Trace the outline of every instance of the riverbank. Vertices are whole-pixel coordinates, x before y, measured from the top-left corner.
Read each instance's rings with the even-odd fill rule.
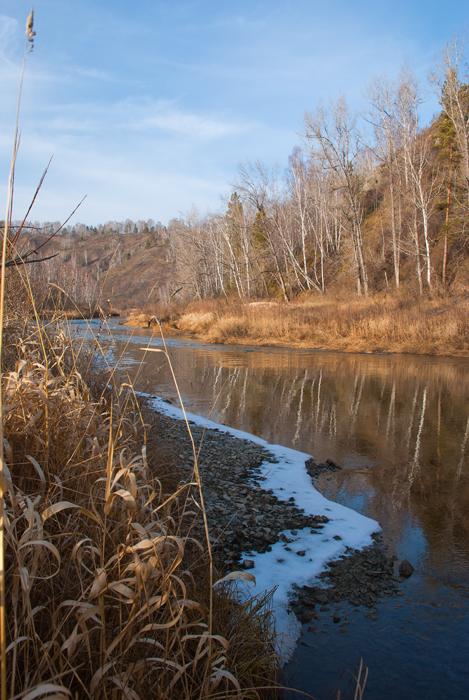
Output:
[[[72,341],[62,328],[52,329],[39,323],[8,327],[2,377],[5,402],[3,420],[5,452],[4,477],[6,626],[8,651],[7,680],[10,697],[38,697],[51,692],[57,697],[118,697],[203,698],[248,692],[258,698],[276,697],[277,661],[274,651],[273,630],[267,598],[241,602],[225,586],[215,585],[222,574],[211,562],[210,548],[203,525],[204,513],[200,482],[194,472],[185,473],[176,443],[172,445],[170,479],[167,471],[170,460],[156,462],[145,444],[146,429],[132,386],[115,382],[113,374],[104,376],[97,370],[97,350]]]
[[[468,540],[464,514],[467,510],[467,461],[464,454],[467,417],[465,401],[467,360],[410,356],[306,352],[208,345],[176,337],[168,339],[167,348],[185,403],[195,414],[212,417],[222,428],[228,425],[315,456],[316,464],[331,460],[343,469],[309,469],[322,494],[381,522],[384,540],[401,559],[409,559],[416,571],[398,586],[402,596],[382,596],[373,608],[309,595],[303,599],[305,621],[293,656],[284,669],[284,685],[297,687],[317,697],[335,697],[339,688],[343,697],[354,697],[347,679],[356,674],[361,656],[371,672],[365,695],[392,700],[396,692],[404,697],[409,687],[417,688],[416,697],[442,698],[448,686],[455,698],[467,693],[466,662],[463,651],[467,622]],[[111,351],[109,373],[118,361],[123,367],[119,381],[131,381],[136,390],[167,397],[175,408],[178,404],[166,358],[160,353],[142,353],[140,347],[162,348],[159,329],[138,331],[111,323],[108,332],[94,321],[89,327]],[[363,584],[364,598],[374,585],[372,575]],[[88,324],[75,324],[77,334],[85,333]],[[293,562],[305,562],[305,557],[291,554]],[[257,574],[257,565],[246,572]],[[172,452],[178,455],[176,439]]]
[[[469,357],[469,298],[465,296],[432,299],[375,295],[366,298],[356,297],[346,299],[309,297],[290,303],[267,301],[244,303],[239,301],[209,300],[192,303],[182,309],[176,309],[161,315],[166,331],[180,333],[211,343],[242,344],[353,352],[387,352]],[[148,328],[152,323],[152,313],[133,312],[129,314],[125,324]]]
[[[276,587],[272,601],[279,642],[277,648],[283,662],[288,659],[301,632],[301,626],[320,614],[334,614],[325,604],[345,599],[354,605],[374,607],[380,597],[398,593],[397,565],[384,549],[379,539],[371,534],[378,529],[377,524],[353,511],[325,499],[315,490],[311,474],[327,469],[330,465],[317,465],[310,459],[306,470],[305,454],[267,444],[261,439],[189,414],[194,441],[198,447],[208,520],[217,565],[225,574],[237,569],[246,570],[256,577],[255,592],[261,594]],[[185,463],[188,477],[191,469],[192,446],[179,409],[172,404],[147,396],[145,400],[145,420],[149,426],[148,451],[167,465],[168,455],[176,455],[181,465]],[[315,500],[302,499],[307,489]],[[297,466],[301,467],[302,482],[298,483]],[[284,480],[280,475],[287,467]]]

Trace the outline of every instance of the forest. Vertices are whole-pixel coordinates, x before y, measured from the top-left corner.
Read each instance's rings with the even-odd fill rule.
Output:
[[[194,214],[170,221],[167,227],[152,221],[109,222],[98,227],[76,226],[65,228],[59,248],[70,250],[46,270],[48,278],[59,277],[58,268],[67,262],[87,270],[93,280],[102,280],[103,272],[123,265],[143,247],[147,249],[148,266],[154,264],[153,247],[159,242],[167,243],[166,257],[175,288],[182,286],[185,299],[235,296],[246,299],[277,297],[289,301],[302,292],[362,294],[400,289],[403,285],[419,293],[460,291],[467,273],[469,190],[469,86],[463,79],[457,48],[447,49],[444,70],[433,77],[433,88],[438,91],[441,110],[428,127],[420,125],[421,90],[412,74],[404,71],[397,82],[378,81],[369,88],[369,111],[358,119],[341,99],[329,109],[305,114],[303,144],[295,148],[284,171],[275,171],[258,162],[243,165],[224,212],[201,217]],[[94,257],[85,251],[76,256],[77,240],[110,238]],[[163,280],[158,292],[163,302],[168,293]],[[141,304],[150,290],[142,290],[138,300]],[[121,235],[134,239],[122,245]],[[46,234],[52,226],[47,224],[40,232]]]

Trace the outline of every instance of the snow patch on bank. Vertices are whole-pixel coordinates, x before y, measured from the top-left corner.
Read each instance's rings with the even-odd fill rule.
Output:
[[[293,612],[289,612],[288,605],[293,585],[301,586],[312,582],[324,569],[328,562],[342,555],[347,547],[362,548],[372,543],[371,535],[380,530],[379,523],[355,511],[325,498],[313,485],[304,465],[310,455],[287,447],[271,444],[259,437],[231,427],[220,424],[198,415],[187,413],[188,420],[200,427],[219,431],[240,439],[250,441],[265,448],[278,462],[264,461],[260,468],[262,476],[261,486],[267,490],[272,490],[279,500],[294,499],[296,505],[308,514],[328,516],[329,520],[322,528],[315,531],[308,528],[284,533],[291,542],[287,543],[280,541],[273,545],[270,553],[246,552],[246,556],[254,562],[253,573],[256,579],[255,585],[250,585],[250,594],[256,594],[274,588],[273,605],[277,635],[278,654],[284,663],[292,654],[301,632],[301,625]],[[159,397],[142,394],[156,411],[179,420],[183,419],[182,410]]]

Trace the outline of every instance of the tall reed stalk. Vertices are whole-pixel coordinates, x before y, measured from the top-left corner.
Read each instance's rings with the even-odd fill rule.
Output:
[[[5,474],[4,451],[4,434],[3,430],[4,412],[2,383],[3,361],[3,341],[5,317],[6,266],[10,231],[12,219],[14,192],[15,169],[19,145],[19,128],[21,101],[26,62],[26,49],[25,51],[20,72],[13,143],[9,172],[4,225],[2,243],[0,291],[0,658],[1,662],[0,683],[1,700],[7,699],[6,618],[5,577]],[[28,40],[34,36],[32,12],[28,17],[26,25],[26,35]]]

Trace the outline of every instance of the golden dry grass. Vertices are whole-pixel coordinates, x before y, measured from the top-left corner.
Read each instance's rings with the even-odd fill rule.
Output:
[[[108,388],[109,376],[100,392],[100,382],[90,372],[90,355],[85,349],[78,353],[63,330],[46,332],[42,324],[27,327],[28,337],[16,338],[16,366],[4,374],[5,501],[8,697],[168,698],[265,697],[271,692],[260,688],[273,685],[276,669],[268,600],[239,603],[222,584],[211,594],[207,566],[207,544],[192,537],[195,522],[202,514],[195,479],[168,492],[153,470],[145,449],[145,427],[131,386]]]
[[[356,352],[408,352],[422,354],[457,355],[469,356],[469,300],[465,297],[438,299],[417,299],[401,297],[373,296],[375,297],[343,299],[305,297],[297,302],[264,304],[232,302],[200,302],[191,304],[176,322],[176,328],[183,333],[190,333],[210,342],[285,345],[296,347],[327,349]]]

